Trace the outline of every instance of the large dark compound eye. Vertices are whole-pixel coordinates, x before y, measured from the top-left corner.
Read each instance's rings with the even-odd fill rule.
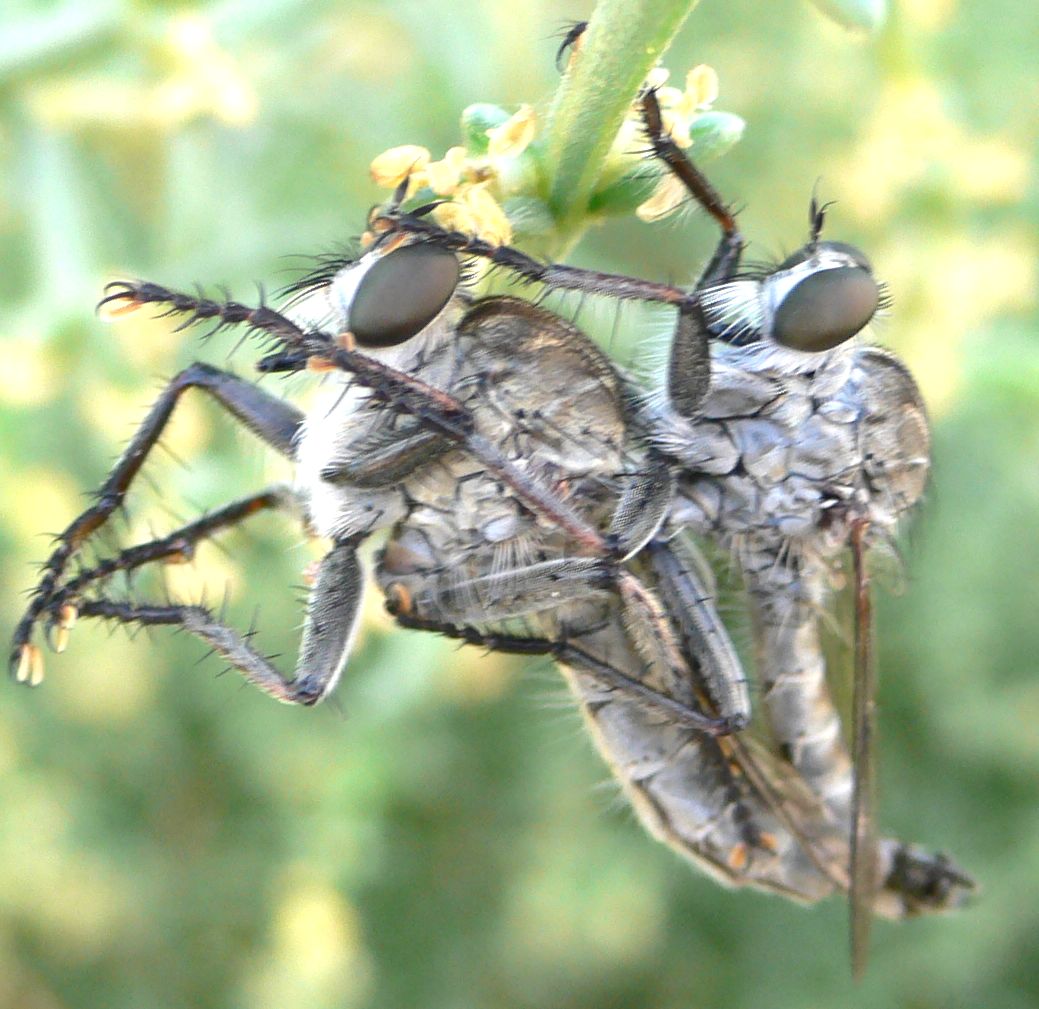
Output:
[[[832,349],[858,333],[871,319],[877,308],[879,296],[878,286],[870,273],[861,267],[836,267],[812,273],[793,287],[784,297],[775,312],[773,336],[778,343],[797,350],[815,352]]]
[[[798,250],[781,263],[773,276],[778,282],[782,274],[807,263],[809,272],[786,291],[775,310],[773,337],[780,344],[802,351],[817,352],[832,349],[856,334],[870,321],[878,306],[879,292],[868,258],[857,247],[841,242],[813,242]]]
[[[388,347],[402,343],[422,330],[435,318],[451,297],[459,283],[459,262],[454,253],[425,244],[411,244],[387,253],[372,266],[359,284],[349,309],[348,326],[360,347]]]

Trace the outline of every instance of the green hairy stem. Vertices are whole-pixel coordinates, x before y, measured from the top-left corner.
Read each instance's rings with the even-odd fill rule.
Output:
[[[684,22],[698,0],[600,0],[582,40],[582,53],[562,79],[551,107],[546,137],[550,208],[556,223],[559,255],[574,245],[587,225],[589,205],[607,155],[637,90]]]

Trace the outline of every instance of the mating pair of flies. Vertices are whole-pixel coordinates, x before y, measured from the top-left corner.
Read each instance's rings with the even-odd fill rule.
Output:
[[[113,315],[151,305],[194,322],[247,326],[270,342],[260,372],[319,371],[325,378],[322,397],[307,415],[252,383],[206,364],[194,363],[168,383],[87,510],[61,534],[14,635],[11,663],[16,679],[34,684],[43,679],[37,625],[60,652],[76,619],[94,617],[136,626],[173,625],[203,640],[255,686],[282,701],[313,705],[333,690],[347,663],[365,585],[357,548],[374,531],[389,530],[374,575],[397,622],[505,652],[550,655],[558,661],[597,745],[647,829],[727,885],[750,885],[810,903],[837,891],[851,894],[853,960],[861,968],[872,914],[895,918],[956,907],[974,884],[948,859],[873,833],[873,673],[866,549],[885,543],[925,489],[930,435],[919,392],[905,367],[886,351],[854,341],[884,299],[866,256],[847,244],[821,240],[824,211],[812,200],[810,241],[777,266],[761,272],[740,269],[743,240],[733,216],[706,178],[666,134],[652,90],[640,99],[651,151],[719,225],[722,238],[692,290],[539,261],[433,224],[427,209],[402,210],[403,190],[369,221],[374,240],[358,260],[329,263],[295,285],[287,312],[182,294],[145,281],[112,284],[101,306]],[[105,593],[114,574],[192,556],[201,542],[267,509],[286,509],[332,544],[316,569],[295,673],[287,680],[251,642],[202,605],[141,602]],[[267,445],[296,462],[297,481],[238,500],[168,534],[88,565],[77,562],[83,547],[118,509],[185,391],[206,391]],[[548,288],[669,304],[677,313],[663,391],[648,396],[570,323],[522,299],[468,296],[460,263],[474,255]],[[819,620],[851,550],[858,625],[852,756],[826,686]],[[697,541],[709,540],[733,557],[746,589],[770,748],[744,735],[751,713],[746,674],[715,607],[713,581]]]

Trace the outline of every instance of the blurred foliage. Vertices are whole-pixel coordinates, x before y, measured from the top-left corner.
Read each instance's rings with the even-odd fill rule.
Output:
[[[759,256],[801,244],[812,183],[836,200],[830,234],[862,244],[891,288],[895,306],[878,335],[905,355],[932,406],[936,431],[934,491],[909,540],[909,590],[880,606],[883,825],[902,836],[949,848],[985,887],[975,906],[949,919],[877,926],[870,974],[853,989],[844,954],[844,910],[838,902],[807,911],[764,895],[725,893],[644,836],[617,799],[547,664],[511,662],[390,628],[374,595],[337,709],[288,710],[225,676],[194,642],[164,633],[135,640],[82,625],[40,691],[7,688],[0,719],[0,1004],[21,1009],[590,1007],[1035,1006],[1039,920],[1039,637],[1034,582],[1039,563],[1039,339],[1036,334],[1037,132],[1039,8],[1023,0],[917,0],[893,6],[886,28],[870,43],[846,34],[804,4],[706,0],[689,20],[665,61],[678,72],[703,61],[719,70],[725,105],[749,123],[744,141],[711,171],[721,191],[738,199]],[[235,344],[229,336],[204,345],[157,320],[101,328],[91,312],[104,281],[118,275],[226,285],[246,299],[254,277],[276,285],[300,265],[285,254],[321,252],[356,235],[378,194],[367,178],[372,156],[401,142],[442,150],[458,142],[460,110],[476,101],[544,110],[555,84],[553,33],[589,3],[233,0],[202,4],[109,0],[57,4],[7,0],[0,15],[0,551],[0,627],[12,628],[48,538],[76,513],[166,376],[197,355],[220,364]],[[279,471],[205,403],[189,396],[131,509],[122,540],[258,486]],[[168,576],[176,594],[229,593],[234,620],[247,625],[257,606],[265,646],[291,660],[300,616],[294,588],[313,551],[276,518],[261,518]],[[714,237],[703,220],[650,226],[630,219],[591,233],[571,260],[654,278],[690,279]],[[587,304],[579,317],[623,358],[667,327],[658,314]]]

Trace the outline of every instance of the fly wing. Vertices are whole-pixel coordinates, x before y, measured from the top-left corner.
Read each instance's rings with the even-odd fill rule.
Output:
[[[851,812],[849,909],[852,971],[855,978],[860,978],[865,970],[873,912],[873,900],[878,888],[877,871],[877,839],[875,817],[875,717],[876,673],[874,657],[872,606],[864,540],[868,524],[863,521],[853,527],[851,541],[853,563],[856,625],[854,648],[854,670],[852,704],[852,751],[854,770]]]
[[[862,431],[863,470],[873,494],[870,516],[879,524],[871,531],[868,519],[852,522],[849,543],[852,554],[856,627],[852,708],[852,750],[854,769],[851,815],[851,885],[850,889],[851,947],[853,974],[859,978],[865,967],[869,935],[871,895],[876,892],[877,850],[874,810],[875,772],[874,745],[876,678],[874,662],[872,609],[865,551],[867,531],[883,542],[885,528],[891,528],[916,504],[925,489],[930,462],[930,434],[924,404],[912,376],[900,361],[878,348],[865,348],[859,353],[860,398],[869,410]]]

